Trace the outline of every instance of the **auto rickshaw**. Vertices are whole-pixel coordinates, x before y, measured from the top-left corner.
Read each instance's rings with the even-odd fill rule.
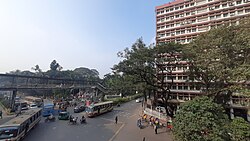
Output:
[[[61,120],[69,120],[69,116],[70,116],[69,112],[63,111],[59,113],[58,119]]]

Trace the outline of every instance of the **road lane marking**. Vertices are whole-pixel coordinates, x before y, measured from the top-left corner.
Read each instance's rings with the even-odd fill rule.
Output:
[[[113,141],[117,135],[118,135],[120,131],[125,125],[126,124],[122,124],[122,125],[116,132],[109,140],[109,141]]]

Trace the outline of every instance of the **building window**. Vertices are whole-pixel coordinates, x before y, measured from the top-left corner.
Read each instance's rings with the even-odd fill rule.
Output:
[[[188,86],[184,86],[184,90],[188,90]]]
[[[246,9],[245,12],[245,13],[249,13],[250,11],[250,9]]]
[[[187,29],[187,33],[191,33],[191,29]]]
[[[194,28],[193,27],[192,32],[196,32],[196,28]]]
[[[214,1],[212,0],[208,0],[208,2]]]
[[[194,3],[191,3],[190,6],[194,6]]]
[[[227,17],[228,15],[228,13],[225,13],[224,15],[223,13],[223,17]]]
[[[178,10],[179,8],[180,7],[175,7],[175,10]]]
[[[190,15],[190,12],[188,12],[187,11],[186,16]]]
[[[222,8],[228,7],[227,6],[227,4],[222,4]]]
[[[172,89],[176,89],[176,88],[175,84],[173,87],[172,85]]]
[[[187,80],[187,76],[183,76],[183,80]]]
[[[170,27],[174,27],[174,24],[171,24]]]
[[[194,90],[194,86],[190,86],[190,90]]]
[[[216,18],[220,18],[222,16],[220,15],[216,15]]]
[[[182,86],[178,86],[178,90],[182,90],[183,89]]]
[[[216,7],[215,5],[215,9],[219,9],[220,7],[220,5],[217,5]]]
[[[185,6],[180,6],[180,10],[181,9]]]
[[[182,76],[178,76],[178,80],[182,80]]]
[[[243,14],[243,10],[239,10],[241,11],[238,11],[238,14]]]
[[[236,1],[236,4],[241,4],[243,2],[241,1]]]
[[[179,18],[179,15],[174,16],[177,18]]]
[[[185,7],[189,7],[189,4],[188,4],[186,5],[185,6]]]

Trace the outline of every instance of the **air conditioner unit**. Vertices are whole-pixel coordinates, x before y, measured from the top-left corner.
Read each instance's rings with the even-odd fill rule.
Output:
[[[236,14],[233,13],[231,14],[230,15],[230,16],[234,16]]]
[[[175,33],[171,33],[171,36],[175,36]]]
[[[195,15],[195,12],[192,12],[191,15]]]

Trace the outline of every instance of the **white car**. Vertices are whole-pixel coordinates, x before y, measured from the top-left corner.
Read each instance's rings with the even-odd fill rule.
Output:
[[[142,100],[143,99],[140,98],[136,99],[136,103],[140,103]]]
[[[37,108],[39,107],[35,104],[30,104],[29,107],[31,109]]]

